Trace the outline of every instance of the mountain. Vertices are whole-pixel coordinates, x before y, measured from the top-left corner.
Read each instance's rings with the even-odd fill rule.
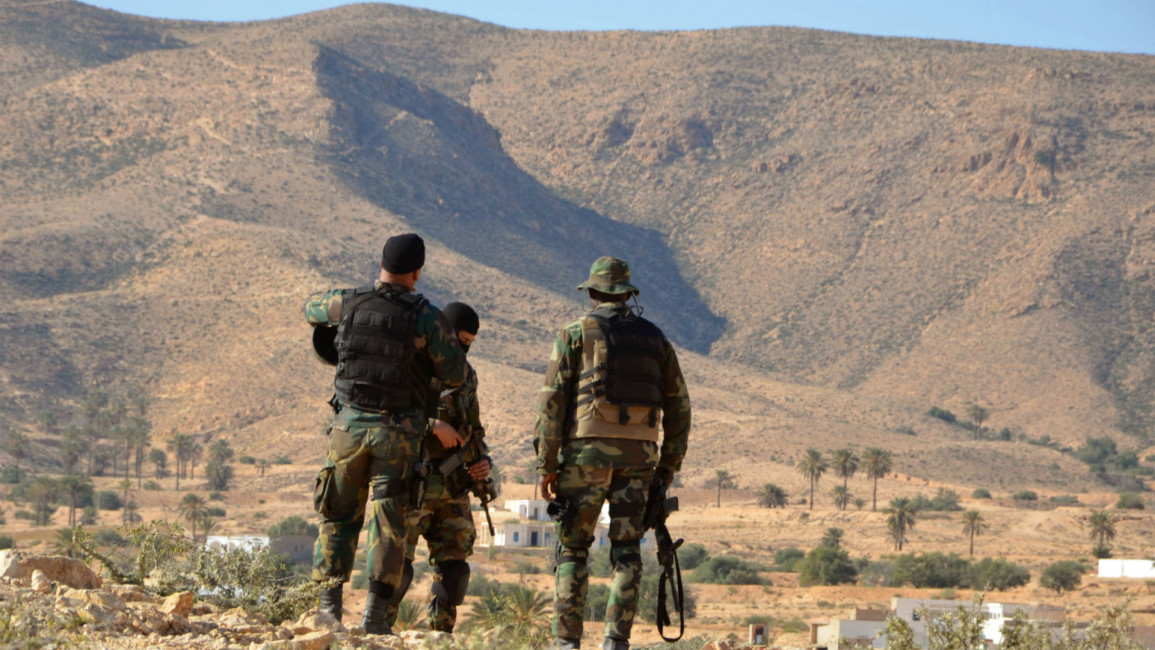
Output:
[[[77,424],[84,396],[95,390],[148,397],[154,437],[176,429],[209,437],[227,434],[242,453],[284,453],[306,464],[320,457],[331,370],[313,360],[299,306],[313,292],[371,280],[384,238],[410,229],[424,235],[431,251],[420,289],[438,304],[461,298],[477,307],[484,324],[471,356],[481,375],[483,411],[499,456],[513,472],[525,471],[536,390],[555,329],[583,311],[576,287],[599,254],[629,259],[643,307],[678,345],[695,403],[695,437],[686,471],[703,479],[725,466],[748,482],[785,474],[804,447],[880,446],[897,450],[899,471],[965,486],[992,482],[1074,491],[1091,483],[1082,464],[1045,446],[970,441],[971,433],[923,414],[933,405],[963,416],[972,404],[990,410],[989,427],[1077,447],[1087,436],[1110,436],[1143,454],[1155,416],[1155,182],[1155,58],[769,28],[682,32],[549,32],[514,30],[413,8],[368,3],[269,22],[214,24],[136,18],[67,1],[2,0],[0,9],[0,296],[9,307],[0,316],[0,424],[33,434],[38,462],[50,464],[53,448],[39,425],[46,411]]]

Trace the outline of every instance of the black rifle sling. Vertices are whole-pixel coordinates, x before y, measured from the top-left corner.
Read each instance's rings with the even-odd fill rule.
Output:
[[[664,537],[666,542],[671,546],[669,553],[672,558],[671,565],[664,566],[659,581],[656,616],[657,628],[662,639],[667,642],[674,642],[680,640],[684,634],[685,627],[684,612],[684,595],[680,565],[676,551],[677,547],[682,542],[671,543],[671,537],[664,523],[660,523],[655,529],[656,541]],[[679,631],[676,637],[667,637],[664,630],[671,622],[667,605],[667,593],[673,601],[674,607],[678,614],[679,624]]]

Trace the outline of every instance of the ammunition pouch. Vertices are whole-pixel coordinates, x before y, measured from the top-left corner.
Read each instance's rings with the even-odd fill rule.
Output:
[[[313,494],[314,506],[315,511],[324,517],[328,517],[333,512],[333,500],[336,494],[336,489],[332,486],[335,479],[334,474],[335,467],[330,466],[322,469],[316,477]]]

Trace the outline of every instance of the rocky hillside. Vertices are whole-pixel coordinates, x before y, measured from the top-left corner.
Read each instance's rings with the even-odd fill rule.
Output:
[[[583,309],[574,288],[594,258],[608,252],[631,260],[644,308],[680,346],[696,404],[699,446],[686,464],[692,477],[725,465],[759,480],[809,446],[882,445],[899,451],[900,471],[971,485],[1013,466],[1011,482],[1079,489],[1087,479],[1079,464],[1046,448],[981,442],[922,414],[932,405],[963,413],[974,403],[991,411],[988,427],[1073,444],[1103,434],[1143,453],[1155,398],[1153,323],[1155,59],[768,28],[675,33],[552,33],[506,29],[447,15],[381,4],[356,5],[277,21],[224,25],[133,18],[68,1],[0,1],[0,295],[9,306],[0,317],[0,424],[33,437],[33,462],[50,468],[54,451],[39,424],[47,410],[79,426],[80,400],[93,389],[147,396],[155,437],[177,428],[203,436],[228,435],[241,452],[272,451],[306,462],[317,456],[330,372],[312,359],[298,306],[311,292],[368,281],[385,236],[410,229],[426,236],[431,256],[420,288],[438,303],[461,298],[477,306],[484,328],[472,355],[481,374],[483,409],[502,461],[522,472],[535,392],[554,329]]]

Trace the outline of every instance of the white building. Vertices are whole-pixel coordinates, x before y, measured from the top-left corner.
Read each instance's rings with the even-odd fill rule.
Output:
[[[1100,559],[1098,563],[1098,578],[1115,578],[1148,579],[1155,578],[1155,564],[1152,560],[1134,559]]]
[[[915,643],[925,649],[928,645],[927,627],[944,614],[957,614],[961,608],[970,612],[974,607],[973,601],[905,598],[892,598],[890,611],[857,608],[848,619],[816,620],[810,623],[810,647],[816,650],[839,650],[868,644],[873,648],[885,648],[886,638],[878,636],[885,630],[887,616],[892,615],[902,619],[910,625]],[[997,648],[1003,641],[1002,629],[1019,610],[1024,610],[1031,620],[1061,625],[1064,609],[1056,607],[984,602],[979,615],[983,618],[983,636],[988,647]]]
[[[512,547],[516,548],[553,547],[556,542],[554,522],[549,518],[547,511],[548,501],[541,499],[517,500],[505,500],[504,510],[493,510],[490,515],[494,522],[494,534],[491,540],[487,527],[483,522],[476,526],[478,533],[477,544],[481,546]],[[604,504],[594,531],[594,540],[590,550],[594,550],[611,546],[608,534],[610,521],[608,504]],[[644,546],[653,543],[653,532],[649,531],[640,543]],[[513,514],[517,519],[510,518],[508,513]]]
[[[208,550],[244,550],[251,553],[262,548],[269,547],[272,551],[289,556],[290,563],[310,563],[313,558],[313,551],[316,538],[310,535],[299,535],[278,537],[271,542],[267,535],[246,535],[214,536],[210,535],[205,539],[204,548]]]

